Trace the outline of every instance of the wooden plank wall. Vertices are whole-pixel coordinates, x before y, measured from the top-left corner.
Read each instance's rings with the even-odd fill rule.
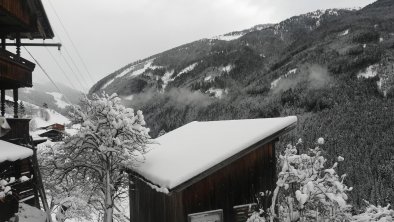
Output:
[[[260,192],[268,189],[272,190],[275,185],[275,154],[273,142],[264,145],[231,164],[221,169],[200,181],[180,192],[175,192],[170,195],[157,192],[140,180],[134,180],[134,188],[130,191],[131,221],[136,222],[184,222],[188,220],[188,214],[220,209],[223,209],[224,221],[229,222],[236,221],[234,206],[256,202],[255,195]]]
[[[134,180],[134,184],[130,190],[130,221],[137,222],[172,222],[183,221],[183,214],[182,193],[176,193],[169,195],[163,193],[157,192],[150,187],[146,183],[139,180]]]
[[[0,7],[4,10],[8,12],[10,14],[14,16],[20,21],[24,23],[26,25],[30,25],[30,18],[31,20],[29,13],[25,4],[22,0],[0,0]]]
[[[207,177],[199,182],[191,186],[183,191],[183,201],[185,208],[185,215],[205,211],[219,209],[223,209],[224,217],[224,221],[229,222],[235,221],[235,214],[233,207],[237,205],[248,204],[256,202],[255,198],[257,193],[273,188],[275,183],[275,168],[274,147],[272,143],[269,143],[248,154],[237,161]]]

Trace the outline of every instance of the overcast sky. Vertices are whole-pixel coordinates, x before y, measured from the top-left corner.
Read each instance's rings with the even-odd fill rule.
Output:
[[[57,81],[85,91],[100,79],[129,63],[192,41],[248,28],[258,24],[271,23],[276,23],[290,17],[319,9],[362,7],[373,2],[372,0],[235,0],[97,0],[43,0],[50,21],[57,37],[46,42],[61,42],[65,46],[60,52],[55,48],[28,48],[31,52],[47,71],[51,77]],[[42,82],[47,80],[40,68],[36,67],[33,78],[35,82]],[[46,50],[49,50],[67,75],[67,79]],[[68,37],[71,38],[81,57],[81,61]],[[27,53],[23,52],[24,57],[31,60]],[[84,63],[90,75],[85,70]],[[61,17],[61,24],[57,18]],[[62,27],[66,27],[67,33]],[[72,61],[68,55],[72,57]]]

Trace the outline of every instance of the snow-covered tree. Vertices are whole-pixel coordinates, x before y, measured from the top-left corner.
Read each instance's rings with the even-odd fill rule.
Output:
[[[53,174],[59,186],[63,184],[59,189],[69,189],[73,191],[68,193],[76,196],[74,197],[67,197],[57,201],[61,211],[66,211],[71,208],[73,203],[81,204],[85,201],[95,207],[99,206],[104,216],[102,221],[109,222],[113,221],[114,209],[114,201],[127,191],[128,183],[128,178],[125,169],[130,168],[143,160],[143,156],[147,150],[147,144],[150,143],[149,129],[145,127],[145,123],[143,115],[141,111],[134,112],[134,110],[123,106],[116,94],[110,96],[104,93],[100,97],[93,94],[91,99],[86,97],[82,99],[81,106],[74,107],[71,116],[74,123],[81,123],[81,128],[77,134],[65,138],[64,142],[59,144],[59,146],[48,150],[54,156],[48,160],[53,164]],[[76,195],[80,192],[81,196]],[[62,213],[60,212],[58,218]]]
[[[267,220],[272,221],[276,220],[289,222],[294,221],[346,221],[351,216],[348,212],[350,207],[346,202],[347,198],[347,192],[353,190],[344,184],[344,180],[347,175],[338,176],[336,172],[337,161],[329,168],[325,168],[326,159],[321,155],[322,151],[320,147],[324,144],[324,138],[319,138],[315,148],[310,150],[310,154],[298,154],[297,146],[301,144],[301,140],[294,146],[289,144],[282,155],[280,155],[281,170],[278,176],[277,185],[272,195],[272,203],[270,209],[261,209],[269,216],[260,219],[263,221]],[[338,161],[343,161],[343,157],[338,157]]]
[[[345,221],[364,222],[371,221],[390,222],[394,217],[394,211],[389,209],[390,205],[384,207],[369,205],[364,213],[352,216],[350,213],[351,205],[347,203],[347,193],[353,190],[344,184],[345,175],[339,176],[336,171],[339,162],[345,161],[343,157],[337,157],[336,161],[332,166],[327,168],[325,165],[327,161],[322,154],[321,148],[324,144],[324,138],[318,138],[315,149],[310,149],[308,154],[298,154],[298,147],[302,142],[301,138],[295,146],[289,144],[286,148],[283,154],[279,157],[281,169],[278,175],[277,185],[272,194],[272,201],[270,209],[261,209],[250,217],[247,222],[255,222],[278,221],[282,222],[301,221]],[[262,196],[266,198],[267,191]]]
[[[313,220],[315,221],[335,219],[335,220],[344,221],[351,215],[348,212],[351,206],[347,204],[347,192],[353,190],[344,184],[344,180],[347,175],[337,176],[336,169],[339,162],[345,160],[341,157],[338,157],[338,161],[328,168],[325,167],[326,159],[321,155],[322,151],[320,147],[324,144],[324,138],[319,138],[315,148],[310,150],[309,154],[297,154],[297,145],[302,142],[301,139],[296,146],[288,145],[280,159],[282,168],[278,176],[277,186],[273,193],[271,211],[271,215],[281,218],[285,221],[294,221],[300,218],[303,221]],[[278,199],[278,194],[280,190],[286,196]],[[274,212],[276,204],[279,204],[278,214]]]

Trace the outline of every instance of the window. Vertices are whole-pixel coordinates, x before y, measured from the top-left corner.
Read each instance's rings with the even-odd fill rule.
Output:
[[[216,210],[204,212],[197,213],[191,214],[188,215],[188,221],[191,222],[223,222],[223,210],[219,209],[221,210]]]

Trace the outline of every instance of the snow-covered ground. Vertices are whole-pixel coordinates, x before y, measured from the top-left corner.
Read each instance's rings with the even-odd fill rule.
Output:
[[[228,34],[216,36],[209,38],[210,39],[216,40],[231,41],[239,38],[246,34],[247,33],[238,33],[234,34]]]
[[[173,76],[174,70],[170,70],[172,71],[167,71],[163,76],[161,79],[162,79],[163,83],[162,90],[164,91],[166,87],[170,81],[173,81],[173,79],[171,79],[172,74]]]
[[[372,65],[366,68],[366,69],[362,71],[357,74],[357,78],[365,78],[369,79],[367,78],[372,78],[378,75],[377,70],[378,66],[376,65]]]
[[[45,222],[47,217],[46,213],[36,208],[23,203],[20,203],[19,206],[19,210],[17,214],[19,219],[19,222]]]
[[[124,70],[119,74],[112,79],[105,83],[101,88],[102,89],[104,89],[114,82],[115,80],[116,79],[128,75],[126,76],[134,77],[138,76],[144,73],[148,68],[154,69],[163,68],[161,67],[152,65],[154,59],[150,59],[150,60],[134,65],[133,65],[129,67]],[[137,66],[139,67],[138,69]],[[141,67],[138,66],[143,66]]]
[[[223,98],[224,95],[228,93],[227,90],[227,89],[211,88],[207,90],[206,93],[209,94],[210,94],[219,99]]]
[[[64,96],[61,94],[57,92],[47,92],[47,94],[52,95],[54,97],[56,105],[60,108],[64,109],[65,108],[68,106],[72,105],[63,100]]]
[[[278,83],[283,79],[287,78],[292,75],[293,75],[297,72],[297,68],[296,68],[289,70],[287,73],[279,77],[273,81],[271,82],[270,89],[272,89],[276,87],[277,87]]]
[[[349,34],[349,29],[348,29],[344,31],[339,34],[339,36],[344,36]]]

